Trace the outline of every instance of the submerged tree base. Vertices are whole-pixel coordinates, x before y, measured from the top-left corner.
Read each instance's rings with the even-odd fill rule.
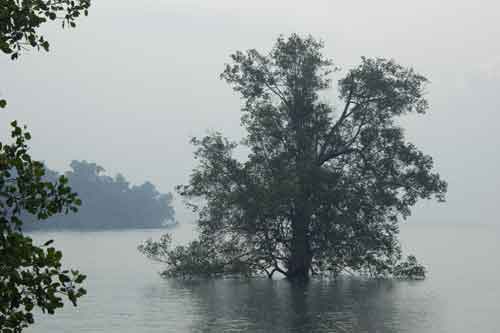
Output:
[[[333,266],[311,269],[305,274],[294,274],[285,269],[287,263],[275,262],[274,266],[266,266],[265,262],[257,260],[250,252],[246,252],[241,248],[233,247],[228,242],[225,246],[205,243],[201,240],[195,240],[184,246],[172,247],[172,239],[170,234],[164,234],[159,241],[147,240],[142,244],[138,246],[138,250],[149,258],[166,265],[165,270],[160,273],[165,278],[179,278],[184,279],[205,278],[266,277],[270,279],[280,275],[292,282],[306,282],[312,278],[337,278],[341,276],[351,276],[375,278],[388,278],[418,280],[425,279],[426,273],[425,267],[418,262],[415,256],[411,255],[402,261],[399,251],[392,259],[392,264],[388,261],[383,262],[365,258],[363,264],[354,265],[338,262]]]

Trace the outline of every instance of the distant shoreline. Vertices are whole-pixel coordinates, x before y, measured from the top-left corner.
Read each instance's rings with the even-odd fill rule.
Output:
[[[24,229],[22,230],[28,233],[47,232],[55,232],[59,231],[64,232],[72,231],[79,232],[88,232],[111,231],[121,231],[142,230],[165,229],[172,229],[179,226],[178,222],[174,223],[170,223],[163,226],[140,226],[134,227],[112,228],[107,227],[99,228],[91,228],[93,227],[85,228],[62,228],[50,227],[34,228]]]

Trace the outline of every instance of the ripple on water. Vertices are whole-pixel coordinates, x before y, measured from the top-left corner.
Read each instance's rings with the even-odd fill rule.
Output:
[[[150,262],[135,250],[138,243],[149,237],[158,238],[163,230],[134,230],[101,233],[97,232],[81,233],[77,232],[35,233],[34,239],[40,241],[53,238],[57,247],[63,248],[65,264],[79,268],[88,275],[87,287],[89,292],[77,308],[68,306],[54,316],[36,315],[36,324],[26,331],[39,333],[68,332],[74,333],[85,332],[128,333],[147,332],[350,332],[416,332],[497,332],[500,290],[497,279],[490,277],[500,275],[500,267],[488,265],[486,258],[493,253],[500,253],[500,232],[490,230],[422,227],[403,233],[405,244],[427,264],[431,272],[430,279],[418,282],[341,279],[337,281],[319,280],[302,287],[290,285],[287,281],[262,279],[242,280],[169,281],[161,279],[157,272],[162,268]],[[174,232],[175,241],[182,242],[193,236],[188,227]],[[466,258],[469,270],[464,271],[463,262]],[[466,248],[462,244],[474,244]]]

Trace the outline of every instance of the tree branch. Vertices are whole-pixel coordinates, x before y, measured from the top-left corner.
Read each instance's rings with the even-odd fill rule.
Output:
[[[325,154],[328,144],[330,140],[335,132],[348,117],[354,112],[355,108],[353,108],[349,113],[349,109],[352,102],[352,98],[354,93],[354,86],[353,87],[352,85],[347,98],[345,106],[341,115],[339,118],[332,127],[326,137],[322,147],[321,148],[320,152],[318,155],[318,159],[322,159],[323,154]]]
[[[318,165],[321,166],[327,161],[344,154],[351,153],[356,151],[357,150],[350,147],[354,144],[358,137],[365,123],[366,116],[363,116],[363,118],[358,126],[357,130],[355,134],[351,139],[347,145],[340,151],[333,151],[325,156],[320,156],[319,158]]]

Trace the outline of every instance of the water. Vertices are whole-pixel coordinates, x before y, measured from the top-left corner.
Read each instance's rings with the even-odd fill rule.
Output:
[[[39,314],[36,318],[36,324],[26,331],[39,333],[68,332],[74,333],[83,332],[129,333],[144,332],[371,332],[497,332],[500,321],[500,293],[498,255],[500,251],[500,228],[489,226],[409,226],[402,227],[402,237],[406,249],[415,254],[431,271],[426,281],[380,281],[353,279],[345,279],[338,281],[314,281],[304,288],[291,287],[287,281],[262,279],[242,280],[182,281],[163,280],[157,273],[162,267],[150,262],[136,251],[136,244],[149,237],[158,237],[162,230],[138,230],[103,232],[66,232],[36,233],[32,236],[40,242],[53,237],[64,252],[66,265],[79,268],[88,275],[88,294],[76,308],[68,305],[54,316]],[[193,232],[188,225],[174,230],[175,239],[182,242],[190,238]]]

